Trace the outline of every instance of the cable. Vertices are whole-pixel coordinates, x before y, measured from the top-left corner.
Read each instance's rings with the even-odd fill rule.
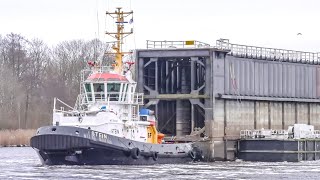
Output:
[[[133,27],[132,25],[133,33],[133,37],[134,45],[134,49],[136,49],[136,39],[135,26],[133,21]],[[132,14],[132,18],[133,20],[133,16]]]
[[[98,8],[98,0],[96,0],[96,7],[97,15],[96,13],[97,17],[96,16],[97,20],[97,27],[98,37],[97,37],[99,40],[100,36],[99,28],[100,30],[99,25],[99,21]]]
[[[107,26],[107,15],[105,15],[104,18],[104,30],[106,30]],[[106,11],[110,10],[109,9],[109,1],[108,0],[106,1],[105,2]],[[106,39],[106,35],[104,32],[104,37],[102,38]]]

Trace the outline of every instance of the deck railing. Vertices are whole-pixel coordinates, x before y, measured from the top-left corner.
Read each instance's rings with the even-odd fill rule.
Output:
[[[287,130],[278,130],[266,129],[262,129],[260,130],[241,130],[240,133],[240,139],[254,139],[258,138],[271,139],[291,139],[296,138],[293,133],[289,133],[289,131]],[[313,139],[319,139],[320,137],[320,130],[307,130],[309,131],[304,130],[300,130],[299,132],[300,134],[304,134],[304,138]]]
[[[126,93],[112,92],[108,92],[105,97],[105,95],[104,92],[96,92],[93,94],[94,96],[94,98],[92,97],[92,93],[88,92],[89,93],[83,93],[78,95],[78,97],[76,105],[77,109],[82,106],[91,104],[95,102],[105,103],[110,104],[108,103],[121,104],[128,104],[143,105],[143,101],[144,101],[143,97],[143,93]]]
[[[289,137],[288,131],[286,130],[273,130],[269,129],[263,130],[263,129],[261,130],[241,130],[240,133],[240,138],[243,139],[253,139],[258,138],[275,139],[288,139]]]
[[[248,58],[257,59],[261,59],[275,61],[279,61],[296,62],[301,63],[316,64],[320,64],[320,53],[307,52],[291,50],[280,49],[263,47],[251,46],[235,44],[229,43],[229,39],[220,39],[216,41],[216,48],[224,50],[230,50],[229,54],[236,57]]]
[[[96,73],[107,73],[112,71],[113,69],[113,67],[111,66],[94,66],[96,67],[91,67],[91,69],[85,69],[81,71],[81,82],[84,82],[91,74]]]
[[[210,47],[210,44],[205,43],[200,41],[190,40],[192,41],[157,41],[147,40],[147,45],[146,43],[147,49],[155,49],[172,48],[203,48]]]
[[[132,93],[130,94],[131,98],[127,98],[128,93],[125,97],[121,98],[120,93],[115,92],[106,93],[108,94],[105,98],[104,94],[100,93],[95,93],[95,98],[92,98],[92,94],[90,93],[84,94],[79,94],[76,102],[74,107],[72,107],[61,100],[57,98],[54,98],[54,103],[53,112],[61,112],[69,114],[76,114],[80,112],[81,111],[85,111],[89,109],[83,109],[83,107],[88,107],[88,105],[95,103],[99,103],[108,105],[111,104],[126,104],[139,105],[143,105],[143,101],[144,101],[143,97],[143,93]],[[59,103],[63,105],[64,106],[57,107],[57,103]],[[66,107],[69,109],[65,110],[65,108]]]

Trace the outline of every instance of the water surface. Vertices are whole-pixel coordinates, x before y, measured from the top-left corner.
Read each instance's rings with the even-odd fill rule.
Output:
[[[303,162],[295,163],[284,162],[278,163],[244,162],[239,161],[233,162],[194,163],[179,165],[181,164],[167,165],[139,166],[120,166],[116,165],[92,166],[42,166],[35,151],[31,148],[27,147],[18,147],[16,148],[0,148],[0,179],[61,179],[65,180],[88,179],[166,179],[172,179],[176,180],[181,179],[262,179],[305,179],[320,179],[320,161]]]

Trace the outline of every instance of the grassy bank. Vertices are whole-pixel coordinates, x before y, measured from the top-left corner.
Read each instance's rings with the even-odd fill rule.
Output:
[[[36,132],[36,130],[30,129],[20,129],[16,130],[1,130],[0,133],[0,146],[6,147],[7,146],[16,146],[25,145],[29,146],[30,144],[30,139]]]

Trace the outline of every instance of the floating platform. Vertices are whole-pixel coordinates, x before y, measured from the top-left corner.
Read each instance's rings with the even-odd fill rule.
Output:
[[[305,161],[320,160],[320,130],[314,130],[314,126],[310,125],[302,124],[294,124],[293,126],[289,126],[288,130],[274,130],[270,129],[264,130],[265,129],[257,130],[242,130],[240,133],[240,139],[238,142],[237,155],[238,159],[241,159],[245,161],[255,161],[276,162],[283,161],[294,162]]]
[[[294,162],[305,161],[320,160],[320,140],[316,139],[292,140],[283,140],[261,139],[253,139],[251,140],[239,140],[238,147],[238,158],[247,161],[254,161],[275,162],[279,162],[283,161]]]

